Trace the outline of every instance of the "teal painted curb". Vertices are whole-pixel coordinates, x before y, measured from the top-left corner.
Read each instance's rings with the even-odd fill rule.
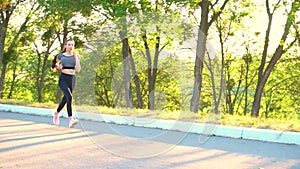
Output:
[[[245,139],[277,143],[292,144],[300,145],[300,132],[288,132],[272,130],[264,129],[258,129],[239,127],[224,126],[216,124],[204,124],[178,121],[174,120],[168,120],[154,119],[133,117],[127,116],[122,116],[103,114],[88,113],[82,112],[78,112],[73,116],[79,119],[86,120],[96,121],[126,125],[140,127],[155,128],[167,130],[171,130],[192,133],[210,136],[231,137],[229,138]],[[0,104],[0,111],[12,112],[28,114],[46,116],[52,116],[55,110],[51,109],[29,107],[12,105]],[[62,117],[67,117],[67,114],[64,110],[61,114]]]

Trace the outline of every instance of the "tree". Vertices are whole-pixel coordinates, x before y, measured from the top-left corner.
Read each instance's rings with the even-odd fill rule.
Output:
[[[112,31],[110,32],[117,31],[121,40],[122,46],[122,61],[124,74],[122,74],[123,80],[121,84],[126,84],[121,87],[125,93],[119,93],[120,97],[116,97],[115,103],[120,103],[118,99],[122,96],[126,103],[121,103],[127,107],[131,107],[133,105],[128,103],[135,100],[133,93],[136,92],[138,104],[133,103],[141,108],[143,105],[143,101],[148,101],[148,109],[154,110],[155,106],[155,90],[157,83],[159,64],[159,56],[164,49],[171,46],[173,41],[183,41],[185,35],[185,31],[189,31],[190,27],[178,17],[175,12],[171,11],[170,6],[172,5],[165,4],[161,1],[155,1],[155,5],[148,1],[137,1],[141,5],[140,7],[136,6],[136,3],[131,4],[131,2],[125,3],[119,3],[115,4],[111,3],[104,3],[103,5],[107,11],[107,18],[116,18],[118,24],[110,26],[117,29],[110,30]],[[139,78],[140,74],[136,69],[136,65],[138,67],[133,59],[138,60],[138,57],[145,57],[145,61],[147,64],[146,68],[147,72],[147,93],[148,98],[142,100],[142,91]],[[142,50],[142,56],[138,55],[134,50]],[[162,11],[166,12],[170,12],[169,15],[164,15]],[[136,15],[136,10],[137,8],[140,14]],[[134,84],[129,82],[134,78]],[[132,90],[132,86],[137,89]],[[112,38],[116,36],[109,36]],[[101,36],[107,36],[106,34]],[[100,38],[99,41],[103,41]]]
[[[0,98],[4,97],[2,92],[4,88],[5,77],[6,73],[7,67],[8,62],[13,59],[11,54],[14,49],[14,48],[20,37],[20,34],[25,31],[26,28],[31,16],[38,8],[39,7],[34,4],[37,2],[33,1],[32,4],[33,4],[28,13],[23,23],[19,28],[15,35],[10,44],[7,44],[7,40],[6,39],[8,27],[10,23],[11,19],[11,17],[15,12],[16,11],[21,11],[17,9],[19,8],[18,7],[25,5],[25,0],[19,0],[15,1],[5,1],[5,2],[1,4],[0,13],[1,17],[0,24],[0,65],[2,65],[1,77],[0,82]],[[7,50],[7,52],[4,51]],[[3,55],[6,54],[5,56]]]
[[[147,56],[148,70],[147,68],[148,76],[148,92],[149,96],[148,103],[148,109],[153,110],[154,110],[155,106],[155,100],[154,102],[155,96],[155,84],[157,76],[158,64],[159,49],[160,43],[160,39],[159,34],[156,38],[155,47],[154,62],[152,65],[152,61],[149,46],[147,40],[147,33],[145,30],[143,34],[142,33],[142,38],[144,43],[146,56]]]
[[[121,31],[120,30],[120,35],[122,42],[122,59],[124,71],[124,85],[125,89],[126,107],[129,108],[133,108],[132,97],[130,81],[131,80],[130,63],[129,57],[131,56],[130,52],[130,48],[127,36],[126,35],[126,30],[124,31],[125,30]]]
[[[120,33],[123,45],[124,86],[125,92],[126,104],[128,108],[133,106],[129,103],[132,101],[132,96],[130,82],[129,83],[130,78],[128,76],[133,74],[139,106],[139,107],[143,107],[143,103],[141,98],[139,79],[138,74],[136,74],[135,66],[132,55],[130,52],[131,51],[128,39],[131,35],[127,32],[131,31],[128,25],[132,24],[135,25],[134,20],[136,19],[137,21],[146,24],[144,28],[139,28],[141,32],[142,40],[144,45],[145,55],[147,57],[148,69],[147,67],[148,77],[148,109],[154,110],[155,106],[154,101],[155,103],[155,85],[157,76],[158,64],[158,57],[160,53],[168,44],[161,45],[161,27],[157,26],[154,34],[151,30],[147,30],[146,27],[150,27],[150,24],[162,24],[152,19],[157,19],[161,22],[163,22],[162,17],[162,11],[173,13],[171,12],[169,4],[162,2],[164,1],[156,0],[154,4],[147,0],[141,0],[137,2],[131,2],[127,1],[123,3],[113,2],[114,3],[103,2],[103,6],[107,11],[107,18],[112,18],[123,19],[120,26],[117,27],[121,29]],[[154,54],[152,58],[150,50],[151,46],[155,46],[154,49]],[[150,34],[156,36],[154,41],[149,41],[153,37],[148,37]],[[126,19],[133,19],[126,24]],[[154,45],[149,44],[154,42]],[[131,26],[132,29],[136,29],[135,28]],[[141,6],[137,6],[138,3]]]
[[[94,13],[97,6],[101,2],[87,1],[80,1],[80,3],[76,3],[75,1],[65,0],[60,0],[53,2],[54,1],[39,0],[40,5],[43,7],[43,11],[44,15],[36,22],[40,23],[38,29],[43,32],[41,39],[43,42],[45,49],[40,49],[43,51],[39,52],[37,48],[37,55],[43,55],[43,61],[40,67],[43,69],[37,70],[39,75],[38,78],[38,101],[42,103],[42,93],[44,85],[44,81],[46,74],[47,65],[49,56],[57,47],[53,47],[58,40],[61,51],[64,47],[64,43],[68,38],[72,37],[76,43],[76,47],[78,48],[82,47],[83,41],[87,38],[98,29],[101,24],[101,21],[89,19],[94,17]],[[56,99],[58,103],[61,98],[61,92],[59,86]],[[77,20],[79,17],[84,21]]]
[[[297,37],[294,37],[294,39],[292,42],[288,42],[287,39],[290,32],[290,30],[293,24],[298,24],[294,22],[299,11],[300,7],[300,2],[299,0],[295,0],[290,4],[286,3],[288,2],[283,2],[283,4],[288,5],[290,5],[290,10],[288,11],[284,27],[284,31],[281,38],[279,43],[275,51],[272,55],[269,63],[266,63],[266,61],[268,54],[269,43],[271,27],[272,27],[272,21],[274,13],[280,6],[280,4],[281,0],[280,0],[275,4],[273,9],[271,9],[271,6],[269,0],[266,0],[266,9],[268,16],[268,24],[265,37],[264,48],[261,61],[259,68],[257,85],[256,87],[254,99],[252,106],[251,116],[256,117],[260,116],[259,115],[259,111],[261,104],[261,99],[264,87],[270,75],[276,64],[283,54],[297,41]]]
[[[57,38],[55,35],[53,38],[54,25],[49,26],[51,27],[45,28],[48,29],[44,33],[41,38],[43,42],[42,44],[46,47],[46,50],[41,52],[40,53],[39,48],[35,41],[34,44],[36,48],[36,52],[38,57],[38,64],[36,72],[36,76],[38,96],[38,102],[43,102],[43,91],[46,74],[46,71],[49,67],[48,59],[50,55],[53,51],[52,49],[55,41]],[[45,21],[44,24],[45,25],[46,25]]]
[[[243,19],[251,14],[251,10],[250,3],[246,1],[232,1],[228,3],[228,8],[224,9],[223,14],[217,19],[215,23],[219,38],[221,59],[222,59],[221,63],[222,63],[221,67],[222,79],[227,82],[221,82],[221,88],[226,87],[225,92],[226,102],[225,111],[229,113],[229,114],[233,114],[235,110],[236,106],[235,106],[238,98],[242,83],[242,79],[245,73],[244,70],[244,64],[240,64],[240,71],[235,73],[229,69],[232,67],[232,63],[238,62],[240,60],[234,58],[234,51],[236,51],[236,47],[232,45],[238,42],[231,42],[239,36],[238,31],[241,30],[245,30],[243,23]],[[245,101],[247,104],[248,94],[248,89],[249,83],[248,85],[249,60],[248,56],[250,55],[249,50],[249,44],[246,44],[246,52],[247,52],[245,62],[246,60],[246,64],[245,91]],[[240,74],[237,79],[232,77],[233,74]],[[237,81],[238,83],[235,91],[232,91],[236,84]],[[245,45],[242,41],[238,46],[239,49],[241,45]],[[248,40],[243,35],[242,38]],[[245,103],[245,109],[247,106]],[[222,86],[226,84],[226,86]]]
[[[103,0],[102,5],[105,10],[107,10],[107,15],[106,13],[107,18],[112,18],[116,20],[117,22],[117,29],[119,29],[119,34],[122,44],[122,60],[124,71],[124,76],[123,83],[122,83],[124,86],[126,103],[126,107],[131,108],[133,108],[131,87],[130,83],[131,77],[131,75],[133,75],[136,88],[136,95],[138,99],[138,106],[139,108],[143,108],[144,104],[143,103],[141,94],[140,89],[140,83],[138,75],[136,74],[136,70],[134,60],[131,51],[129,39],[128,30],[128,24],[126,20],[127,17],[130,17],[138,12],[138,9],[135,2],[132,2],[128,1],[124,3],[114,2],[108,2],[104,1]]]
[[[202,78],[204,63],[204,57],[206,50],[206,46],[207,38],[209,31],[210,27],[221,14],[229,0],[225,0],[221,6],[222,7],[216,8],[217,5],[219,5],[217,0],[216,3],[212,3],[211,1],[207,0],[203,0],[199,3],[201,10],[201,19],[198,31],[198,36],[196,53],[194,69],[194,84],[193,95],[191,100],[190,111],[196,113],[198,112],[200,98],[201,94],[202,82]],[[209,20],[209,13],[212,12],[212,16]]]
[[[4,39],[4,41],[9,42],[7,43],[6,43],[4,47],[8,47],[7,48],[3,48],[4,52],[6,50],[6,51],[2,57],[2,61],[1,58],[1,51],[0,54],[0,63],[3,63],[2,67],[0,83],[0,98],[2,98],[2,92],[4,88],[5,77],[7,69],[7,64],[15,58],[18,57],[11,54],[17,54],[13,52],[15,47],[17,47],[17,42],[18,44],[20,40],[23,32],[25,32],[28,27],[28,23],[30,22],[32,16],[39,8],[38,4],[37,6],[35,1],[31,1],[33,2],[29,3],[30,7],[26,16],[25,19],[21,25],[15,33],[10,41]],[[23,8],[25,7],[23,6],[27,4],[22,4],[21,5],[22,1],[17,1],[16,4],[11,3],[8,5],[6,10],[10,11],[11,12],[6,12],[6,19],[2,18],[4,20],[8,20],[5,22],[3,22],[8,24],[10,16],[14,13],[19,13],[24,12],[21,10],[17,8]],[[7,31],[5,28],[1,34],[3,34],[3,37],[6,37]],[[2,25],[5,27],[6,24]],[[2,12],[1,10],[2,14],[3,16],[3,10]],[[14,5],[12,6],[9,5]]]

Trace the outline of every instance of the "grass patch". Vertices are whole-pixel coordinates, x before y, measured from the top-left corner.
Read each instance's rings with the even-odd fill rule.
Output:
[[[219,124],[227,126],[247,127],[250,128],[270,129],[282,131],[287,131],[300,132],[300,119],[299,121],[296,117],[293,119],[277,119],[260,117],[254,118],[255,117],[232,115],[224,114],[219,122]]]
[[[203,123],[211,123],[223,125],[227,126],[246,127],[250,128],[271,129],[275,130],[284,131],[300,132],[300,122],[296,114],[294,119],[278,119],[259,117],[256,118],[248,116],[244,116],[224,114],[220,115],[200,113],[196,114],[191,112],[186,112],[178,111],[174,112],[162,111],[152,111],[144,109],[136,109],[116,108],[112,108],[100,106],[80,105],[74,105],[74,111],[79,112],[83,112],[96,113],[116,115],[125,116],[132,116],[142,118],[148,118],[170,120],[176,120],[192,122]],[[35,107],[51,109],[56,109],[57,104],[51,103],[37,103],[26,101],[15,100],[9,99],[0,99],[0,103],[5,104],[15,105],[19,105],[31,107]],[[63,109],[66,110],[66,108]]]
[[[16,105],[25,106],[32,107],[45,108],[52,109],[57,107],[57,104],[51,103],[53,102],[45,103],[39,103],[28,101],[19,100],[11,99],[0,99],[0,103],[3,104]]]
[[[28,101],[17,100],[11,99],[0,99],[0,103],[4,104],[17,105],[23,105],[27,106],[28,104],[32,104],[32,102]]]

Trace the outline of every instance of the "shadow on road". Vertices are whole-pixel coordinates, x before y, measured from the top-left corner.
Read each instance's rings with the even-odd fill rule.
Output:
[[[262,142],[256,141],[217,137],[211,137],[203,144],[199,143],[199,135],[197,134],[129,126],[82,120],[76,128],[72,129],[66,127],[68,123],[67,119],[61,117],[61,126],[53,126],[51,117],[0,112],[0,167],[5,168],[8,166],[14,168],[15,163],[21,165],[17,168],[26,168],[30,164],[30,168],[36,168],[30,163],[24,161],[24,158],[34,160],[43,160],[43,165],[45,165],[45,159],[54,159],[46,161],[46,164],[54,160],[58,161],[62,160],[59,164],[62,165],[64,159],[68,159],[68,155],[76,153],[81,159],[80,166],[74,164],[73,168],[79,168],[83,166],[86,168],[95,168],[95,165],[101,163],[104,168],[124,168],[121,166],[129,166],[126,168],[198,168],[202,166],[201,168],[238,168],[239,165],[243,168],[300,168],[300,146]],[[110,157],[110,160],[100,157],[104,156]],[[57,151],[64,154],[56,155]],[[69,149],[70,145],[74,149]],[[56,158],[63,156],[62,159]],[[10,163],[13,159],[14,163]]]

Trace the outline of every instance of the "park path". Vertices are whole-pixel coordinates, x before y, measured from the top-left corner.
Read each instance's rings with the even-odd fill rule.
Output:
[[[247,140],[236,139],[217,137],[210,137],[205,143],[199,143],[200,136],[196,134],[176,132],[177,131],[165,131],[158,129],[151,129],[89,121],[80,121],[80,125],[75,128],[67,128],[67,120],[63,118],[60,126],[54,126],[50,117],[4,112],[0,112],[0,169],[52,169],[56,168],[67,169],[129,169],[164,169],[171,168],[220,169],[255,169],[262,168],[269,169],[273,168],[284,169],[300,169],[300,146],[296,145],[281,144]]]

